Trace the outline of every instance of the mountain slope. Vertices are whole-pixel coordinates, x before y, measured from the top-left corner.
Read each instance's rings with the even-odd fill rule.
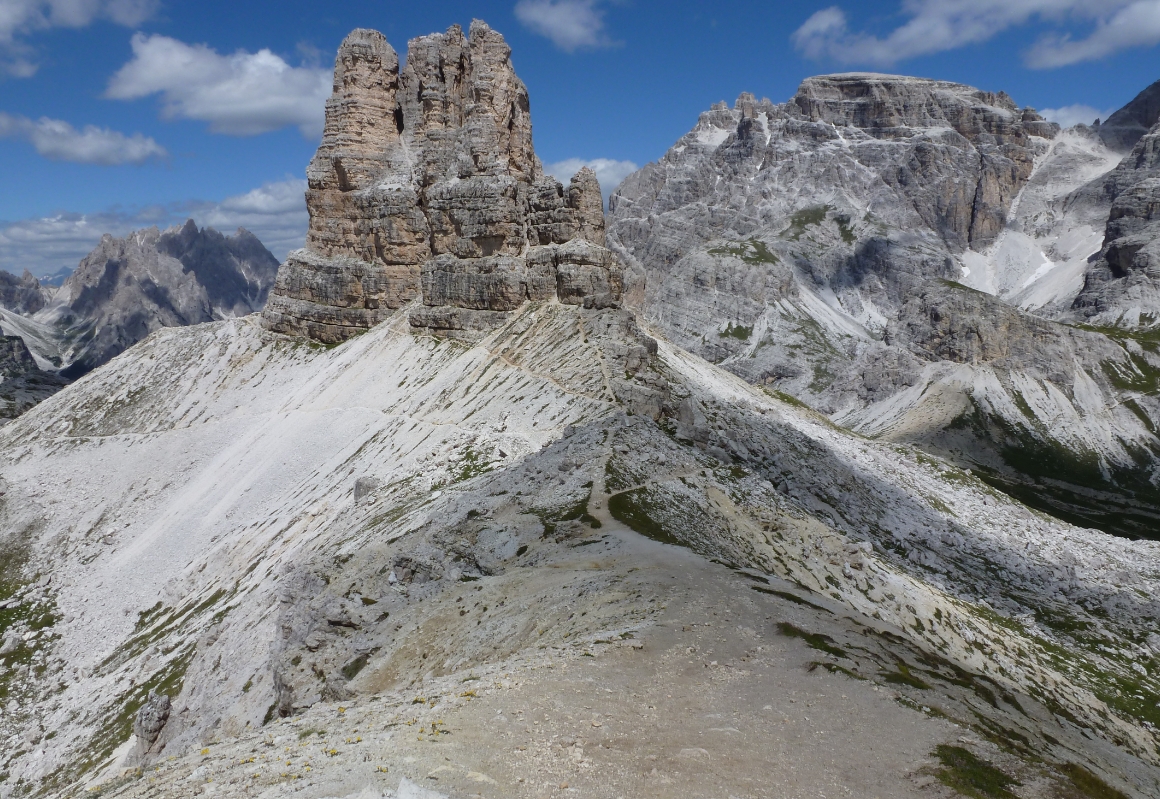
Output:
[[[893,76],[855,74],[809,78],[789,103],[777,105],[742,95],[733,109],[717,105],[658,162],[627,178],[610,202],[609,245],[629,264],[628,294],[669,339],[744,377],[794,395],[861,433],[919,444],[971,468],[1027,501],[1074,522],[1132,536],[1154,536],[1160,508],[1157,425],[1160,412],[1153,378],[1160,361],[1153,343],[1128,331],[1111,337],[1033,316],[1020,308],[1066,316],[1093,268],[1086,260],[1099,246],[1111,201],[1090,191],[1119,158],[1089,132],[1059,130],[1005,97],[954,84]]]
[[[311,237],[282,265],[265,314],[160,330],[0,430],[0,740],[0,796],[181,796],[432,797],[412,780],[451,796],[534,797],[575,788],[582,795],[692,797],[767,791],[919,797],[982,774],[1031,798],[1086,793],[1148,797],[1160,791],[1157,695],[1160,544],[1112,537],[1035,512],[947,462],[905,445],[859,436],[773,388],[757,387],[689,352],[622,303],[655,292],[602,245],[606,239],[595,178],[582,170],[567,188],[544,175],[532,150],[527,97],[502,37],[480,22],[411,41],[404,65],[380,33],[356,29],[339,48],[325,135],[311,170]],[[866,76],[819,79],[777,132],[768,108],[716,109],[713,125],[735,123],[733,170],[786,130],[839,150],[833,123],[802,119],[834,113],[869,162],[911,152],[918,167],[883,183],[859,157],[826,157],[851,190],[829,207],[796,209],[782,235],[720,241],[694,257],[728,265],[719,282],[782,294],[757,312],[786,329],[784,364],[799,340],[821,349],[845,336],[850,358],[903,356],[887,334],[905,336],[911,359],[1051,370],[1061,358],[1122,357],[1110,338],[1027,317],[992,296],[925,277],[954,273],[943,255],[993,241],[1053,128],[1006,99],[950,84],[921,85],[871,75],[886,101],[867,113],[840,98]],[[850,214],[859,191],[880,193],[880,211],[914,231]],[[1083,387],[1092,411],[1080,439],[1124,443],[1095,418],[1101,386]],[[689,314],[714,313],[738,299],[689,291]],[[754,332],[735,316],[718,337],[744,343]],[[802,273],[812,265],[842,290],[807,287]],[[892,328],[875,308],[900,309],[907,326]],[[911,135],[916,122],[946,129]],[[842,310],[861,296],[861,317]]]
[[[244,321],[164,331],[3,430],[6,530],[29,530],[27,574],[51,573],[52,582],[29,593],[46,597],[53,621],[26,657],[46,668],[30,683],[8,682],[22,709],[4,723],[58,731],[40,757],[9,762],[11,773],[33,781],[66,763],[94,767],[128,736],[133,714],[153,687],[169,691],[174,709],[155,742],[174,752],[311,706],[532,653],[539,644],[565,647],[648,621],[624,605],[570,627],[568,591],[533,601],[537,571],[571,543],[597,541],[580,520],[604,507],[624,523],[729,562],[789,579],[852,610],[878,616],[912,645],[1020,692],[1021,702],[1061,708],[1148,761],[1155,758],[1147,713],[1110,695],[1105,680],[1144,680],[1132,669],[1156,612],[1135,593],[1157,579],[1155,545],[1109,540],[1035,516],[952,468],[844,433],[664,344],[640,374],[665,381],[679,407],[672,421],[624,415],[605,376],[621,372],[622,311],[588,311],[552,304],[531,306],[475,347],[413,335],[400,317],[335,350],[290,344]],[[1115,780],[1156,780],[1140,762],[1091,750],[1067,723],[1023,720],[1017,728],[1039,736],[1033,748],[1082,762]],[[462,579],[506,597],[510,606],[477,631],[439,615]],[[1112,653],[1058,647],[1093,624]],[[418,634],[439,617],[440,640],[398,638],[412,618]],[[520,613],[563,614],[542,633]],[[115,494],[101,486],[108,472],[120,476]]]

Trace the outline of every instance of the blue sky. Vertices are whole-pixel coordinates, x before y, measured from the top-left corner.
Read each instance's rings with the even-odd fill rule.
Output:
[[[1055,110],[1065,123],[1118,108],[1160,76],[1160,0],[904,0],[804,2],[646,2],[642,0],[477,0],[473,2],[332,2],[231,0],[0,0],[0,230],[0,268],[19,273],[26,265],[37,275],[77,263],[104,231],[122,234],[137,226],[171,224],[188,216],[228,231],[241,224],[255,231],[279,257],[301,242],[305,222],[301,177],[317,143],[334,51],[348,30],[360,26],[381,29],[402,55],[409,38],[482,18],[508,38],[518,72],[530,89],[536,149],[545,162],[571,171],[582,161],[598,161],[606,190],[632,167],[658,158],[712,103],[747,91],[780,102],[790,98],[803,77],[826,72],[868,69],[943,78],[1010,93],[1018,103]]]

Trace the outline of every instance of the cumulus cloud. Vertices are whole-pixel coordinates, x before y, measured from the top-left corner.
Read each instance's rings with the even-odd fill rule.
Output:
[[[227,234],[239,227],[243,227],[254,233],[275,256],[282,260],[289,251],[303,246],[309,219],[305,202],[307,181],[302,179],[289,179],[284,181],[267,183],[244,194],[230,197],[193,215],[199,224],[211,226]]]
[[[566,186],[573,175],[585,166],[593,170],[600,184],[602,196],[606,208],[609,197],[626,177],[640,168],[636,163],[626,160],[615,160],[602,158],[587,160],[576,158],[572,158],[545,165],[545,170]]]
[[[132,231],[156,225],[162,229],[181,224],[190,217],[200,226],[212,227],[228,235],[241,226],[249,230],[281,261],[290,250],[303,246],[308,220],[304,198],[306,180],[288,179],[266,184],[247,193],[227,198],[219,202],[187,201],[130,210],[115,208],[94,214],[60,213],[47,217],[0,223],[0,269],[19,275],[26,268],[38,276],[54,274],[63,267],[73,269],[96,245],[104,233],[122,236]]]
[[[35,120],[0,112],[0,138],[17,138],[29,141],[40,155],[52,160],[105,165],[140,164],[149,160],[167,158],[168,152],[153,139],[138,133],[128,136],[116,131],[89,125],[79,131],[66,122],[43,117]]]
[[[607,35],[604,26],[603,12],[598,6],[596,0],[519,0],[514,9],[517,19],[530,30],[549,39],[559,48],[570,53],[580,49],[606,47],[615,44]]]
[[[1042,109],[1038,112],[1047,120],[1058,123],[1062,128],[1067,128],[1077,124],[1091,125],[1096,119],[1104,120],[1114,112],[1110,110],[1100,110],[1088,105],[1080,104],[1074,104],[1057,108],[1048,108]]]
[[[1048,34],[1026,53],[1026,61],[1032,68],[1048,68],[1099,59],[1128,48],[1160,44],[1160,0],[1039,0],[903,0],[902,13],[910,19],[883,37],[851,29],[845,11],[835,6],[815,12],[791,37],[796,48],[808,58],[832,60],[841,63],[888,67],[911,58],[937,53],[987,41],[1005,30],[1034,21],[1056,24],[1071,22],[1095,26],[1088,37],[1075,41],[1063,34]]]
[[[132,39],[133,58],[111,78],[106,93],[109,98],[127,100],[160,95],[163,117],[190,119],[207,122],[212,132],[243,136],[254,135],[290,126],[297,126],[305,137],[321,136],[325,102],[331,91],[332,79],[330,70],[313,66],[293,66],[266,48],[252,54],[241,50],[225,56],[202,44],[190,45],[166,36],[136,33]]]
[[[26,77],[35,73],[37,66],[32,58],[33,50],[24,40],[27,35],[34,32],[58,27],[75,28],[85,27],[98,19],[106,19],[120,25],[135,27],[150,17],[158,7],[157,0],[0,0],[0,72],[19,77]]]

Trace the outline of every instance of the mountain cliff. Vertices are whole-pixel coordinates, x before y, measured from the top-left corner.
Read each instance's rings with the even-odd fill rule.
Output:
[[[160,330],[0,430],[0,693],[0,795],[407,797],[748,796],[774,785],[788,795],[922,796],[979,776],[1034,796],[1155,796],[1159,791],[1160,549],[1037,513],[948,461],[906,444],[851,432],[765,381],[758,387],[682,348],[772,340],[788,370],[812,363],[793,348],[841,346],[847,363],[950,364],[1003,376],[1106,347],[1110,359],[1123,348],[1104,336],[1031,317],[997,298],[952,284],[963,258],[995,247],[1058,131],[1004,96],[878,76],[816,79],[790,108],[744,98],[738,109],[718,108],[660,164],[629,179],[604,232],[595,177],[583,171],[566,187],[543,175],[532,148],[530,105],[501,35],[480,23],[411,41],[403,68],[381,34],[357,29],[340,46],[324,139],[311,166],[308,246],[286,258],[264,314]],[[820,206],[815,175],[838,181]]]
[[[161,327],[184,326],[261,311],[273,282],[277,261],[250,232],[242,230],[227,238],[211,228],[199,229],[191,219],[184,226],[162,231],[152,227],[118,239],[106,234],[55,294],[52,301],[32,318],[37,322],[55,329],[64,376],[74,378],[101,365]]]
[[[591,170],[581,170],[566,190],[544,170],[532,149],[528,91],[512,70],[508,44],[486,25],[475,24],[466,38],[459,27],[411,41],[402,70],[396,53],[379,32],[358,29],[345,39],[337,55],[333,95],[327,102],[324,138],[308,169],[310,225],[305,249],[292,253],[281,269],[264,318],[269,329],[334,343],[364,331],[422,294],[425,308],[411,314],[416,326],[439,330],[486,330],[524,302],[559,296],[563,301],[610,307],[619,301],[619,269],[603,246],[604,224],[599,187]]]
[[[1123,214],[1109,223],[1112,203],[1102,182],[1121,158],[1084,128],[1065,132],[1003,95],[939,81],[869,74],[809,78],[787,104],[741,96],[734,107],[715,106],[657,162],[628,178],[610,200],[609,246],[627,262],[626,291],[666,337],[749,380],[793,395],[863,434],[915,443],[946,456],[1039,507],[1084,525],[1131,535],[1154,536],[1160,512],[1158,420],[1154,381],[1160,362],[1152,342],[1066,325],[1100,288],[1104,298],[1147,294],[1147,251],[1131,277],[1107,288],[1099,263],[1087,263],[1104,238],[1147,224],[1147,201],[1118,200]],[[1143,137],[1130,159],[1146,164],[1149,137]],[[1103,250],[1117,260],[1121,250],[1111,243]]]

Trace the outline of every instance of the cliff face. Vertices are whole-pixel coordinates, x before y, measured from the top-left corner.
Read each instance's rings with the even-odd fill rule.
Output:
[[[1107,326],[1152,327],[1160,320],[1160,123],[1156,123],[1136,142],[1132,150],[1103,181],[1103,195],[1111,201],[1102,246],[1086,274],[1083,288],[1074,302],[1075,312],[1085,321]]]
[[[369,328],[422,294],[425,307],[411,316],[416,327],[443,330],[485,329],[524,301],[550,299],[604,308],[619,300],[620,272],[605,249],[600,189],[592,172],[583,169],[566,189],[545,173],[533,150],[527,89],[515,74],[505,39],[477,20],[466,37],[459,27],[410,41],[405,65],[380,32],[356,29],[341,45],[336,61],[334,91],[327,105],[324,138],[308,169],[310,225],[305,248],[291,254],[281,269],[264,317],[270,330],[336,343]],[[566,250],[558,245],[585,240]]]
[[[610,200],[608,242],[626,265],[626,294],[666,338],[749,380],[791,394],[858,432],[919,444],[977,470],[1050,512],[1115,532],[1146,536],[1160,517],[1160,493],[1151,477],[1160,459],[1160,406],[1151,393],[1160,364],[1153,344],[1099,335],[1043,317],[1069,317],[1076,296],[1092,305],[1088,320],[1115,325],[1127,309],[1160,306],[1149,275],[1156,268],[1147,233],[1153,214],[1151,136],[1143,137],[1125,163],[1090,129],[1063,131],[1004,95],[946,82],[873,74],[845,74],[807,79],[789,102],[778,105],[743,93],[732,108],[718,103],[657,162],[628,177]],[[1105,239],[1103,266],[1088,259]]]
[[[42,288],[39,282],[28,270],[24,270],[23,275],[19,278],[8,272],[0,270],[0,307],[19,314],[32,314],[43,308],[46,303],[46,297],[50,295]]]
[[[51,303],[37,314],[35,320],[49,327],[60,340],[62,365],[66,376],[75,377],[96,368],[161,327],[182,326],[248,314],[261,309],[272,285],[278,262],[252,234],[242,229],[229,238],[210,228],[199,229],[191,219],[184,226],[161,231],[154,227],[118,239],[106,234],[62,286]]]

